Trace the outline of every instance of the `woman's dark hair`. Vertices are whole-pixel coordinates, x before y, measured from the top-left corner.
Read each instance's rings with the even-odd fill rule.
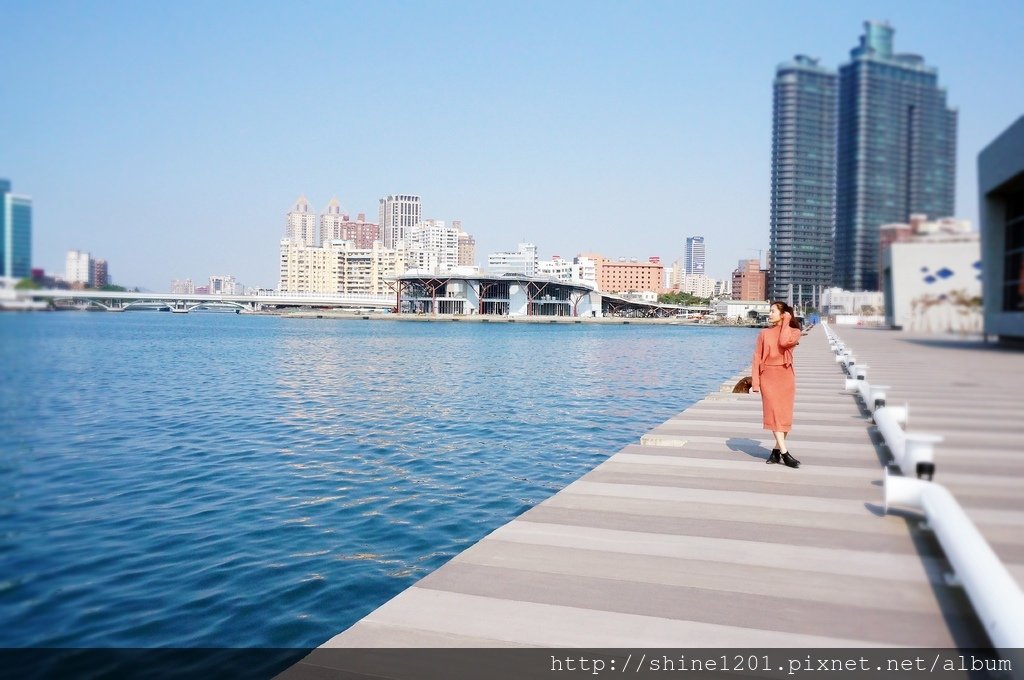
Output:
[[[794,309],[790,305],[785,302],[780,300],[777,300],[771,303],[771,306],[778,306],[780,310],[780,313],[784,313],[788,312],[791,316],[791,320],[789,324],[791,328],[801,329],[801,323],[797,320]]]

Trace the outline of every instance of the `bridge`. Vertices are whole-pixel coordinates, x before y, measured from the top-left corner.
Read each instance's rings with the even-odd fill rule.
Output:
[[[36,289],[15,291],[15,298],[27,303],[36,302],[50,303],[59,307],[93,307],[106,311],[121,312],[133,309],[144,309],[156,306],[169,308],[173,312],[185,313],[200,308],[225,308],[251,312],[274,308],[299,307],[369,309],[393,309],[396,305],[396,297],[391,295],[288,293],[263,293],[256,295],[154,293],[83,290]]]

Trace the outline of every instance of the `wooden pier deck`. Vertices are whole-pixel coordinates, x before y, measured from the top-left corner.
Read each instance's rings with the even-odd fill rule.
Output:
[[[772,438],[761,428],[759,395],[712,394],[645,435],[641,444],[627,446],[565,489],[495,531],[328,642],[323,647],[968,647],[988,645],[964,592],[944,582],[948,566],[934,537],[916,519],[883,514],[882,460],[870,422],[843,387],[843,375],[819,327],[803,338],[795,357],[798,382],[795,425],[789,448],[804,464],[799,470],[765,464]],[[910,402],[910,429],[946,435],[936,449],[937,481],[949,486],[1019,581],[1024,573],[1024,457],[1020,454],[1024,433],[1024,354],[909,338],[899,333],[839,329],[840,336],[868,368],[871,382],[891,385],[889,403]]]

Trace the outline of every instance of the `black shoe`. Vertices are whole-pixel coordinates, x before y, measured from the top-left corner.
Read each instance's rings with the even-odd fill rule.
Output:
[[[795,459],[791,454],[787,452],[782,454],[781,453],[782,462],[787,466],[793,468],[798,468],[801,464],[799,460]]]
[[[781,463],[781,457],[780,449],[776,448],[772,450],[770,455],[765,462],[768,464],[776,464]]]

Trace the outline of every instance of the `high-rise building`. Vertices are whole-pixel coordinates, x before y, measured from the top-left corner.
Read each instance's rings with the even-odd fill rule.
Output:
[[[383,238],[383,244],[385,248],[396,248],[399,243],[407,239],[412,228],[421,221],[421,205],[419,196],[411,195],[389,195],[379,200],[379,223]]]
[[[437,261],[440,271],[449,271],[459,265],[459,229],[453,225],[449,227],[443,220],[430,219],[419,222],[410,229],[407,236],[410,246],[437,253]]]
[[[359,213],[355,220],[342,211],[339,201],[335,197],[329,204],[325,213],[320,215],[320,245],[328,245],[331,241],[342,240],[353,241],[357,249],[371,249],[374,241],[381,239],[379,225],[367,222],[364,213]]]
[[[316,216],[305,196],[300,196],[293,208],[287,215],[286,228],[286,238],[297,244],[313,247],[319,246],[319,242],[316,227]]]
[[[65,279],[67,283],[81,287],[92,285],[94,272],[93,265],[93,260],[89,252],[74,250],[69,250],[66,256],[65,271]]]
[[[30,197],[12,194],[10,180],[0,179],[0,277],[27,278],[31,276],[32,214],[32,203]]]
[[[835,160],[837,75],[806,55],[799,55],[777,67],[773,88],[772,173],[768,286],[771,299],[787,299],[790,290],[798,291],[794,304],[799,308],[810,303],[816,286],[830,285],[833,273],[833,225],[835,206]]]
[[[91,279],[92,284],[96,288],[102,288],[110,284],[109,270],[107,261],[103,259],[96,259],[91,261],[92,273]]]
[[[684,274],[705,274],[705,240],[703,236],[692,236],[686,238],[686,247],[684,259]]]
[[[458,244],[458,263],[459,267],[475,266],[475,238],[467,232],[461,231],[461,222],[457,221],[453,221],[453,225],[459,229]]]
[[[327,207],[325,212],[320,215],[320,244],[326,243],[332,240],[341,239],[342,224],[348,221],[348,216],[342,212],[340,201],[336,198],[332,198]]]
[[[836,207],[834,283],[847,290],[879,290],[879,229],[882,224],[905,223],[913,213],[945,216],[954,214],[954,196],[957,113],[946,105],[946,90],[939,87],[936,68],[927,66],[920,55],[893,53],[893,29],[887,22],[866,22],[860,45],[851,51],[851,61],[840,67],[836,178]]]

